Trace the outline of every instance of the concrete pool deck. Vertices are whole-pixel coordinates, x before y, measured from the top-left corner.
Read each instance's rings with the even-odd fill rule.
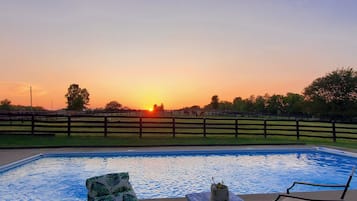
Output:
[[[12,149],[6,149],[4,148],[0,149],[0,166],[15,162],[38,154],[45,153],[55,153],[78,152],[105,152],[126,151],[130,150],[141,151],[151,151],[174,150],[230,150],[253,149],[275,149],[280,148],[284,149],[297,148],[310,148],[315,146],[297,145],[281,145],[277,146],[269,145],[261,145],[257,146],[179,146],[157,147],[103,147],[63,148],[34,148]],[[338,198],[342,191],[324,191],[322,192],[316,192],[298,193],[296,194],[308,195],[313,197],[317,199],[327,199]],[[238,195],[246,201],[273,201],[278,195],[274,193],[272,194],[262,194]],[[349,190],[346,195],[345,201],[357,201],[357,190]],[[163,199],[153,199],[156,201],[186,201],[186,198],[165,198]],[[352,150],[348,149],[347,151],[353,152],[357,152],[357,150]],[[154,201],[152,200],[144,200],[147,201]]]

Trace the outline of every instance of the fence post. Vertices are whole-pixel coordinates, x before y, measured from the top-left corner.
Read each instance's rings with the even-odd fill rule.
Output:
[[[175,121],[175,117],[173,117],[172,120],[172,127],[173,131],[172,129],[173,134],[173,138],[175,138],[176,134]]]
[[[301,139],[300,138],[299,125],[299,120],[296,120],[296,128],[297,140]]]
[[[104,137],[107,137],[108,130],[107,127],[107,116],[105,116],[104,119]]]
[[[332,132],[333,136],[333,142],[336,142],[336,129],[335,122],[333,119],[332,124],[332,130],[333,134]]]
[[[206,137],[206,118],[203,118],[203,136]]]
[[[267,122],[266,124],[267,120],[264,120],[264,137],[266,140],[267,136]]]
[[[71,116],[67,116],[67,136],[70,136],[71,134]]]
[[[31,116],[31,134],[34,135],[35,133],[35,118],[33,113]]]
[[[12,126],[12,122],[11,113],[8,113],[9,120],[10,124],[10,126]]]
[[[142,132],[143,126],[142,123],[143,125],[142,118],[143,117],[140,117],[139,122],[139,138],[142,138]]]
[[[235,119],[235,138],[238,138],[238,119]]]

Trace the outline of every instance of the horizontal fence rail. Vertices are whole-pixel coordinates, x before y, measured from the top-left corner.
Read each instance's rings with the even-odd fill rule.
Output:
[[[338,139],[353,140],[357,140],[357,124],[353,123],[349,123],[329,121],[286,120],[258,119],[213,118],[203,117],[198,118],[186,117],[161,117],[139,116],[74,115],[47,115],[43,114],[39,115],[24,114],[20,115],[12,114],[0,114],[0,134],[8,134],[15,135],[19,134],[26,135],[65,135],[69,136],[74,135],[101,135],[105,136],[114,135],[136,135],[141,138],[147,135],[163,135],[175,137],[178,135],[200,135],[204,137],[211,135],[231,135],[237,138],[240,136],[261,136],[265,138],[273,136],[282,136],[293,137],[298,140],[302,137],[313,138],[325,138],[333,140],[335,143]]]

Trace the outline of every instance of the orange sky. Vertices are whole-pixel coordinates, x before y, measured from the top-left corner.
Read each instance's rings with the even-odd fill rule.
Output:
[[[0,1],[0,100],[7,98],[11,100],[12,104],[30,105],[29,88],[33,88],[33,105],[43,106],[48,109],[60,109],[66,106],[65,94],[69,85],[75,82],[90,92],[90,108],[104,107],[109,101],[115,100],[128,107],[138,109],[149,109],[152,105],[163,103],[166,109],[177,109],[186,106],[198,105],[203,106],[209,103],[212,95],[218,95],[221,100],[231,101],[238,96],[245,98],[253,95],[299,93],[315,79],[340,67],[348,66],[353,67],[357,66],[357,44],[356,3],[335,1],[200,1],[104,1],[15,1]]]

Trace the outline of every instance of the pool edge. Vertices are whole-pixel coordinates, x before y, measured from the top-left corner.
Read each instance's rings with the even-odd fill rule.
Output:
[[[29,163],[34,161],[45,157],[44,154],[40,153],[42,154],[38,154],[28,157],[25,158],[8,164],[0,166],[0,173],[2,173],[7,171],[18,167]]]
[[[93,151],[71,152],[50,152],[37,154],[11,163],[0,166],[0,173],[2,173],[42,158],[51,157],[61,157],[65,156],[74,157],[88,157],[103,156],[103,155],[108,157],[113,156],[140,156],[144,155],[148,156],[171,155],[178,155],[207,154],[224,154],[241,153],[245,153],[253,151],[258,152],[283,152],[310,151],[314,151],[321,152],[349,157],[357,158],[357,153],[352,152],[338,149],[318,146],[311,147],[287,148],[285,147],[281,148],[277,147],[271,148],[265,148],[249,147],[242,149],[222,149],[214,150],[210,149],[194,150],[146,150],[148,151],[130,149],[126,150],[119,151],[91,152]]]

